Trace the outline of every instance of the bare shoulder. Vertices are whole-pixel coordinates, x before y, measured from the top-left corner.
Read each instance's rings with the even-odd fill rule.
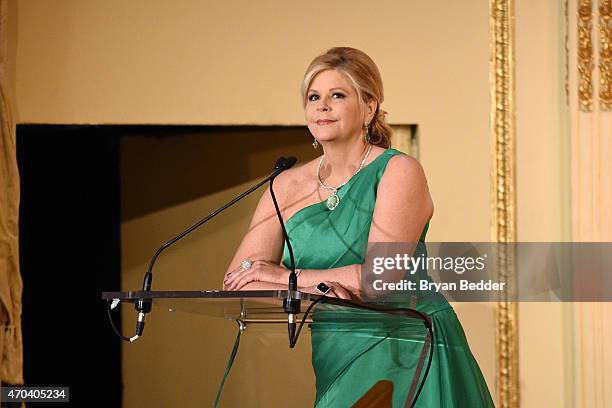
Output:
[[[312,174],[314,174],[314,169],[313,164],[317,159],[316,160],[308,162],[299,166],[297,166],[285,171],[278,176],[275,181],[275,185],[278,185],[280,190],[287,192],[294,190],[312,178]]]
[[[430,194],[425,172],[420,162],[413,157],[403,154],[393,156],[389,161],[380,182],[379,189],[379,194],[383,197],[388,197],[404,205],[416,204],[427,212],[433,213],[433,203]]]
[[[280,206],[286,210],[290,208],[289,215],[301,207],[308,205],[317,200],[314,195],[318,187],[315,176],[317,163],[319,159],[317,159],[307,162],[300,166],[296,166],[280,174],[274,182],[274,190],[277,196]]]
[[[403,185],[413,186],[417,186],[422,183],[427,184],[425,173],[423,168],[419,161],[412,157],[404,154],[400,154],[392,157],[389,161],[386,169],[383,175],[383,179],[393,183],[399,182]]]

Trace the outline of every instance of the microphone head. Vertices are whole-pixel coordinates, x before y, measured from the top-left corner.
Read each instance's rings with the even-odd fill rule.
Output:
[[[283,168],[284,168],[286,160],[285,157],[282,157],[278,158],[275,164],[275,165],[274,169],[277,170]]]
[[[292,167],[297,161],[296,157],[292,156],[290,156],[284,160],[283,168],[286,170]]]

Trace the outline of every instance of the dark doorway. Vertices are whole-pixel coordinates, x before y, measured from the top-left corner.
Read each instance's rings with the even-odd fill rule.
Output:
[[[24,379],[27,386],[70,386],[70,406],[105,406],[120,407],[122,399],[121,356],[121,341],[113,334],[107,322],[105,305],[100,299],[101,290],[118,290],[120,283],[120,198],[118,137],[113,127],[82,126],[18,125],[17,130],[17,151],[21,182],[20,233],[20,264],[24,283],[23,304]]]

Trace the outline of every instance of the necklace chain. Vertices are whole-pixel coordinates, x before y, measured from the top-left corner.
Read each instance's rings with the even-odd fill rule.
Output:
[[[355,172],[352,177],[347,180],[341,184],[336,186],[329,186],[325,184],[321,181],[320,174],[320,169],[325,155],[322,156],[318,165],[316,174],[318,183],[322,188],[333,191],[334,193],[339,189],[348,183],[348,181],[358,173],[363,167],[372,149],[372,145],[370,144],[368,149],[363,159],[360,164],[359,168]]]

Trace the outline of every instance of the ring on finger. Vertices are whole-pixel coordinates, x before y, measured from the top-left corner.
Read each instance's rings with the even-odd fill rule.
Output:
[[[251,260],[247,259],[246,259],[241,262],[241,266],[242,270],[246,270],[250,269],[253,263]]]
[[[325,295],[331,291],[331,287],[324,283],[325,282],[321,282],[316,286],[316,290]]]

